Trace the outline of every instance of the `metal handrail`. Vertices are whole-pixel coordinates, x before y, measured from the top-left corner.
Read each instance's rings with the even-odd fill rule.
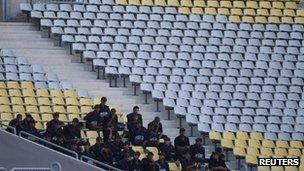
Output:
[[[19,133],[19,136],[24,138],[29,139],[25,137],[22,136],[25,135],[31,137],[35,139],[38,139],[39,141],[43,141],[42,142],[52,146],[60,149],[71,154],[73,154],[76,159],[78,159],[78,154],[74,151],[68,149],[60,146],[51,142],[45,140],[29,133],[22,131]]]
[[[10,129],[14,131],[12,132],[15,134],[17,134],[16,129],[16,128],[2,123],[0,121],[0,128],[4,126],[5,127]]]
[[[110,170],[121,171],[123,171],[119,169],[109,165],[101,162],[92,158],[89,157],[85,155],[82,155],[80,158],[80,160],[85,162],[88,163],[92,162],[100,165]]]
[[[51,168],[39,168],[37,167],[38,168],[31,167],[33,168],[23,167],[19,167],[17,168],[12,168],[11,171],[52,171]]]

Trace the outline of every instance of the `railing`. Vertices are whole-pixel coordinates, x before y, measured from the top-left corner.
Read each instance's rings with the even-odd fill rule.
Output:
[[[43,144],[41,145],[47,146],[52,149],[54,148],[58,150],[55,151],[62,150],[62,153],[69,155],[78,159],[78,154],[75,152],[66,148],[62,147],[58,145],[45,140],[36,136],[23,131],[22,130],[19,134],[19,136],[33,141],[34,142],[38,143],[39,144]]]
[[[0,122],[0,128],[5,128],[3,129],[10,130],[8,131],[14,133],[12,134],[17,134],[16,129],[14,127],[4,124]],[[0,171],[1,171],[1,170],[0,169]]]
[[[27,0],[27,3],[33,4],[38,3],[85,3],[88,1],[86,0]]]
[[[7,171],[6,168],[2,167],[0,167],[0,171]]]
[[[94,159],[84,155],[83,154],[80,158],[81,161],[88,162],[86,163],[92,164],[96,166],[97,164],[97,166],[102,168],[103,169],[111,171],[123,171],[119,169],[112,166],[106,164]]]
[[[24,167],[12,168],[11,171],[61,171],[61,167],[60,163],[56,162],[57,163],[53,163],[50,168],[42,168],[34,167],[28,168],[30,167]]]

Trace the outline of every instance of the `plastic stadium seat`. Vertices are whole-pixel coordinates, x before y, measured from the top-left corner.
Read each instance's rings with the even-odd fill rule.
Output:
[[[159,6],[166,6],[167,5],[166,0],[155,0],[154,3],[154,5]]]
[[[167,5],[169,6],[173,6],[177,7],[181,5],[180,4],[178,0],[167,0]]]

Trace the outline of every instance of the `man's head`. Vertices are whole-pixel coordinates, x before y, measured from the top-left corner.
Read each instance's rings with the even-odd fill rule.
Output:
[[[135,160],[136,159],[139,159],[140,155],[140,152],[136,151],[134,155]]]
[[[202,144],[202,139],[201,138],[197,138],[195,141],[197,145],[201,146]]]
[[[160,122],[160,118],[159,117],[155,117],[154,120],[155,123],[159,123]]]
[[[222,154],[222,148],[218,147],[215,149],[215,153],[219,155]]]
[[[112,115],[116,115],[116,109],[114,108],[113,107],[110,111],[111,116]]]
[[[101,144],[102,142],[102,138],[98,136],[96,139],[96,144]]]
[[[54,119],[59,119],[59,113],[54,113],[53,116]]]
[[[166,137],[164,140],[166,145],[168,145],[172,142],[170,142],[170,138]]]
[[[16,119],[19,121],[23,120],[22,119],[22,115],[21,114],[17,114]]]
[[[127,140],[124,144],[124,149],[127,150],[130,148],[130,142],[128,141]]]
[[[180,132],[179,130],[180,135],[186,136],[185,135],[185,129],[184,128],[180,128]]]
[[[75,126],[77,126],[79,124],[79,120],[76,118],[75,117],[72,121],[72,125]]]
[[[89,142],[85,142],[84,144],[84,148],[87,152],[88,151],[90,147],[90,143]]]
[[[100,101],[100,105],[106,105],[107,99],[106,97],[102,97]]]
[[[133,109],[133,113],[138,114],[139,112],[139,107],[138,106],[134,106]]]

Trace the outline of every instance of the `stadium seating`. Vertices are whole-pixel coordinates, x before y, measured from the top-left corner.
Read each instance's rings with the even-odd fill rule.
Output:
[[[303,102],[304,44],[303,10],[297,9],[296,1],[249,1],[185,0],[141,0],[117,0],[115,4],[112,0],[92,1],[84,5],[55,4],[36,4],[27,8],[31,13],[31,17],[40,21],[41,26],[49,28],[53,36],[59,36],[63,43],[71,44],[73,52],[80,53],[85,60],[91,61],[98,70],[102,69],[107,76],[116,79],[121,76],[128,76],[131,82],[139,85],[142,91],[151,92],[153,98],[162,100],[165,107],[173,110],[176,115],[184,117],[189,124],[197,125],[200,132],[209,134],[210,139],[221,143],[224,148],[233,150],[234,155],[244,158],[247,163],[255,165],[257,156],[299,156],[303,155],[301,148],[304,140]]]

